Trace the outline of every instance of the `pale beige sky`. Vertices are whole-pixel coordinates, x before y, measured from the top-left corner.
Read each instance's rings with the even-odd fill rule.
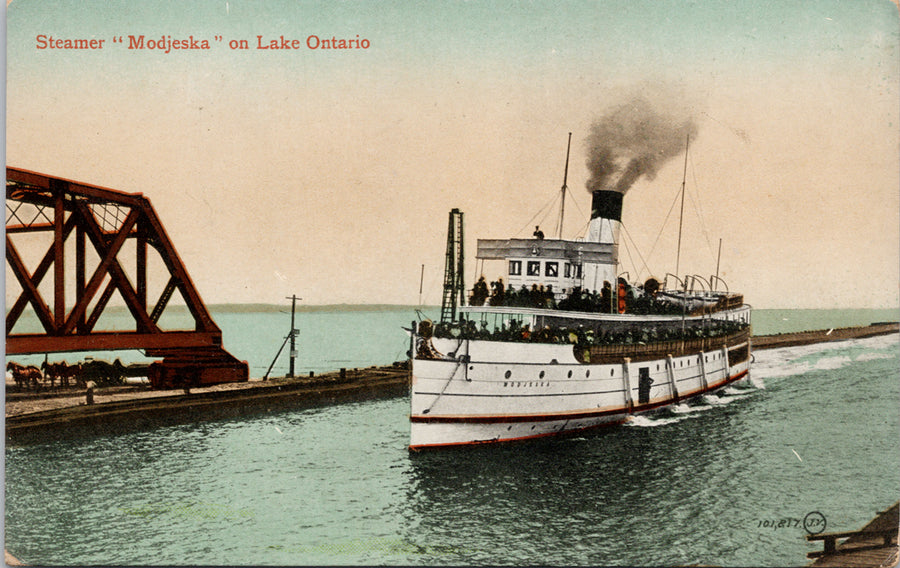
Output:
[[[456,206],[466,212],[466,249],[474,256],[476,238],[528,237],[537,221],[551,229],[555,214],[529,222],[560,190],[567,132],[574,132],[565,236],[572,237],[585,226],[590,205],[583,142],[592,121],[635,90],[686,109],[700,125],[689,155],[682,272],[714,273],[719,238],[723,239],[721,275],[756,308],[897,307],[900,278],[900,167],[897,10],[890,2],[797,2],[764,12],[752,2],[666,3],[603,2],[511,4],[498,2],[369,4],[198,2],[192,11],[151,2],[138,14],[126,4],[15,1],[8,10],[7,164],[149,196],[203,297],[208,303],[279,302],[294,292],[308,303],[418,303],[420,265],[425,264],[425,303],[439,303],[448,210]],[[681,184],[683,161],[678,157],[665,166],[653,181],[640,180],[625,197],[623,222],[630,240],[622,249],[623,270],[640,271],[639,251],[657,277],[673,271],[678,222],[671,217],[651,257],[647,258]],[[225,36],[207,52],[165,54],[114,47],[91,53],[38,51],[34,39],[39,33],[105,38],[141,32],[150,37]],[[304,39],[313,33],[368,37],[370,49],[342,52],[235,52],[223,45],[231,38],[284,35]],[[488,264],[484,274],[493,280],[504,267]],[[477,277],[472,257],[468,285]]]

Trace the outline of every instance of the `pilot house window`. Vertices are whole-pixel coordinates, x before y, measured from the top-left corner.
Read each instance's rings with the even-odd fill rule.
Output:
[[[540,276],[540,261],[528,261],[527,268],[527,276]]]
[[[558,262],[546,262],[545,267],[545,276],[550,277],[558,277],[558,273],[559,271],[558,266]]]
[[[509,263],[509,275],[514,276],[521,275],[522,267],[522,262],[518,260],[511,260]]]

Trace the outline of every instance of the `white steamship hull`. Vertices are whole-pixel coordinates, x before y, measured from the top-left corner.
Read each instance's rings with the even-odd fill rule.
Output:
[[[512,441],[564,434],[627,421],[631,416],[669,406],[718,389],[747,377],[749,370],[749,331],[685,348],[680,356],[655,356],[632,349],[630,358],[618,357],[618,362],[611,362],[609,355],[600,363],[588,363],[577,360],[574,345],[470,340],[434,339],[435,350],[446,355],[439,359],[413,358],[411,397],[411,430],[410,449]]]
[[[422,321],[411,333],[411,449],[511,441],[563,434],[626,421],[632,416],[669,406],[716,390],[748,376],[750,360],[750,306],[743,303],[743,295],[730,292],[718,274],[710,276],[668,274],[662,282],[653,277],[631,285],[620,270],[618,254],[624,192],[638,179],[672,156],[673,143],[689,133],[690,128],[672,130],[667,124],[653,124],[652,117],[640,116],[636,130],[672,139],[650,153],[617,138],[618,126],[591,133],[591,216],[585,240],[561,238],[566,182],[562,184],[558,239],[547,239],[537,225],[532,238],[478,239],[476,260],[502,262],[501,277],[489,287],[483,274],[473,286],[465,306],[462,213],[456,209],[450,212],[441,322]],[[618,183],[608,183],[611,172],[621,172]],[[678,282],[675,288],[667,288],[670,275]],[[675,272],[679,274],[680,234]]]

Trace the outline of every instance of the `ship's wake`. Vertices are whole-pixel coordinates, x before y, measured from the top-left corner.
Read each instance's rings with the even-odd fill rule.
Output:
[[[828,371],[840,369],[858,362],[897,358],[898,335],[892,334],[878,337],[792,347],[778,348],[754,352],[754,360],[751,366],[751,380],[779,379],[787,377],[800,376],[817,371]]]
[[[657,427],[679,422],[699,416],[708,411],[739,401],[753,397],[766,389],[766,381],[777,382],[783,378],[800,376],[817,371],[830,371],[844,368],[859,362],[898,358],[898,335],[892,335],[830,343],[772,349],[755,352],[749,378],[742,380],[712,394],[703,395],[686,402],[664,408],[650,413],[633,416],[627,425],[633,427]]]
[[[686,402],[664,408],[651,413],[633,416],[626,425],[634,427],[653,427],[666,425],[683,421],[701,415],[706,412],[752,396],[760,389],[751,382],[747,382],[748,386],[729,386],[713,394],[702,395]]]

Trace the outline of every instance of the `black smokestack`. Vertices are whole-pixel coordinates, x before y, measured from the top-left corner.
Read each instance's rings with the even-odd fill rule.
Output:
[[[621,217],[623,198],[623,193],[616,191],[598,190],[593,193],[591,219],[600,218],[621,221]]]
[[[679,117],[655,108],[646,98],[638,97],[613,109],[594,123],[586,140],[588,158],[587,163],[591,176],[586,184],[588,191],[611,191],[623,194],[641,177],[653,179],[661,166],[670,159],[683,151],[688,136],[695,137],[697,127],[689,116]]]

